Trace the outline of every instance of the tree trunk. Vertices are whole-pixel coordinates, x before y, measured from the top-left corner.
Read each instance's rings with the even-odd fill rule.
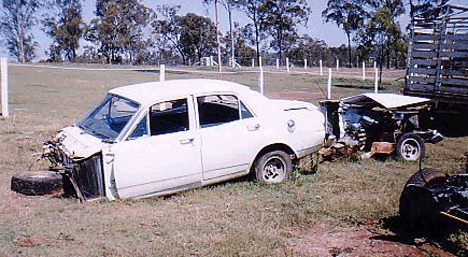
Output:
[[[216,28],[217,46],[218,64],[218,71],[221,72],[222,72],[222,67],[221,50],[220,40],[219,29],[219,22],[218,7],[217,2],[218,4],[218,0],[215,0],[215,4],[216,20]]]
[[[351,39],[350,32],[346,32],[348,40],[348,46],[349,62],[349,68],[352,68],[352,59],[351,46],[351,42],[350,37]]]
[[[229,6],[228,9],[228,14],[230,30],[231,42],[231,56],[232,62],[231,60],[231,65],[234,69],[235,65],[235,54],[234,39],[233,34],[232,17],[232,11]],[[230,4],[228,3],[227,3],[228,5]]]
[[[17,37],[18,43],[18,48],[19,60],[21,63],[25,63],[26,61],[24,46],[24,38],[25,38],[22,21],[21,13],[19,11],[16,13],[17,23],[17,33],[18,39]]]
[[[259,36],[258,25],[256,21],[254,21],[255,25],[256,40],[256,44],[257,58],[257,62],[261,61],[260,60],[260,53],[259,40]]]

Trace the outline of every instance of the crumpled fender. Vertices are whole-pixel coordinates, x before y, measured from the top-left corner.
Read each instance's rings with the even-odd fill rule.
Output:
[[[103,144],[101,140],[87,133],[79,128],[75,126],[69,126],[59,131],[56,137],[57,146],[71,158],[88,158],[96,153],[101,151]]]

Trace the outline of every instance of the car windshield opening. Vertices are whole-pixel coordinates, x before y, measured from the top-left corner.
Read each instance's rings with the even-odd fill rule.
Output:
[[[99,138],[106,141],[115,141],[115,140],[139,108],[139,104],[135,102],[119,96],[110,94],[107,94],[101,102],[82,120],[77,123],[78,127]]]

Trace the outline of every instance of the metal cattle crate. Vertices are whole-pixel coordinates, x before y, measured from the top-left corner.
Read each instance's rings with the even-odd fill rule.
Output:
[[[442,105],[437,109],[443,109],[447,111],[454,110],[453,105],[455,104],[464,105],[468,104],[468,6],[448,5],[442,7],[442,11],[438,17],[429,18],[420,16],[413,19],[410,26],[409,43],[408,48],[406,81],[404,89],[404,94],[408,95],[428,97],[434,100],[437,105]]]

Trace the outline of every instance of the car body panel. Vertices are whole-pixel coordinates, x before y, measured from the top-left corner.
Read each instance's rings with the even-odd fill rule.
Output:
[[[111,90],[109,94],[115,95],[134,101],[140,105],[140,109],[131,117],[119,136],[112,142],[99,139],[74,126],[63,129],[57,138],[64,137],[59,147],[69,156],[87,158],[99,152],[102,156],[105,196],[110,199],[121,198],[137,198],[171,193],[184,189],[218,182],[248,174],[262,150],[273,145],[281,145],[292,150],[291,158],[300,158],[316,151],[322,146],[325,134],[324,117],[315,105],[299,101],[271,100],[245,86],[230,82],[215,80],[173,80],[175,81],[157,82],[127,86]],[[199,98],[212,95],[236,99],[240,117],[234,120],[208,126],[202,125],[200,120],[203,115],[198,102]],[[177,114],[181,111],[187,114],[188,124],[182,131],[173,131],[153,135],[153,116],[159,113],[163,115]],[[178,105],[174,100],[184,99],[184,105]],[[139,129],[143,129],[141,135],[135,132]],[[147,119],[148,124],[144,123],[143,119]],[[219,105],[225,100],[221,99]]]

